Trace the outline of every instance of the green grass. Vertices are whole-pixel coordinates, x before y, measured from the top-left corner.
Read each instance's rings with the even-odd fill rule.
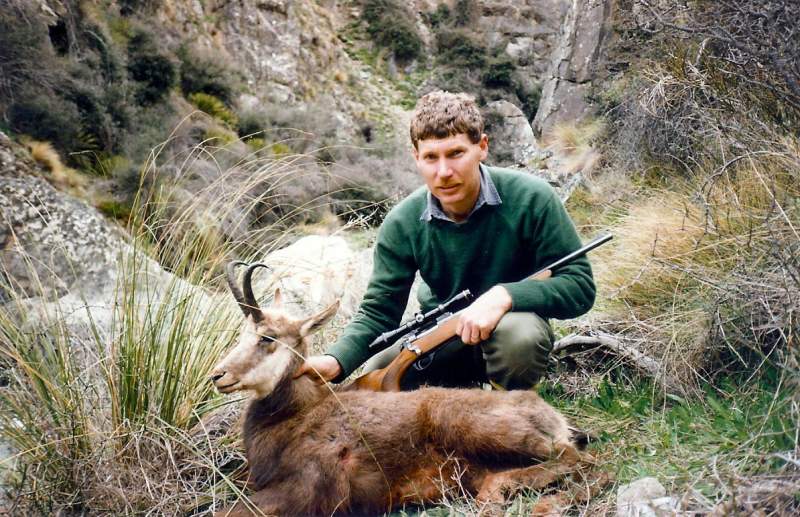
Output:
[[[566,395],[559,385],[551,382],[545,383],[541,391],[546,399],[565,413],[580,428],[596,434],[597,440],[591,447],[602,459],[604,467],[615,474],[618,483],[622,484],[647,476],[657,477],[670,493],[679,496],[693,487],[710,498],[720,496],[725,487],[719,484],[731,481],[734,476],[750,476],[772,471],[783,465],[782,461],[770,457],[771,453],[790,451],[797,448],[797,414],[792,412],[792,398],[779,371],[773,369],[762,373],[754,379],[726,378],[714,386],[704,385],[702,397],[691,400],[669,395],[664,397],[648,382],[615,381],[604,375],[596,387],[596,394],[572,397]]]

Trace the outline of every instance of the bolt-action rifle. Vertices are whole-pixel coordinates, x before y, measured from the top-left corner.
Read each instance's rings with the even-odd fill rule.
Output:
[[[401,351],[389,365],[384,368],[369,372],[356,379],[348,388],[353,389],[379,391],[399,391],[402,378],[411,365],[451,339],[457,336],[456,330],[460,315],[463,310],[453,313],[452,309],[456,306],[471,301],[473,297],[469,290],[465,290],[446,302],[426,313],[418,312],[413,318],[396,329],[382,334],[369,345],[370,349],[382,349],[399,340],[402,346]],[[551,277],[554,270],[585,254],[612,239],[612,234],[607,234],[593,240],[588,244],[538,271],[526,279],[545,280]]]

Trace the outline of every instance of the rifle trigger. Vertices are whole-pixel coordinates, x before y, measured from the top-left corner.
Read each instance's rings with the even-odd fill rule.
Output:
[[[402,345],[403,347],[419,356],[422,354],[422,350],[416,345],[414,345],[412,340],[405,340]]]

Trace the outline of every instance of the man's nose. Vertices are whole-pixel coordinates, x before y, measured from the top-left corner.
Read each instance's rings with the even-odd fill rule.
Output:
[[[441,159],[438,164],[437,171],[437,175],[446,177],[452,175],[452,170],[449,165],[446,159]]]

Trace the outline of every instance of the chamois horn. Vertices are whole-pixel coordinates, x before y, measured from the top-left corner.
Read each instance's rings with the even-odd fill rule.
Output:
[[[249,266],[244,275],[243,282],[244,301],[253,315],[254,319],[259,319],[260,314],[260,310],[252,289],[252,276],[255,269],[262,267],[267,269],[271,269],[266,264],[260,263],[256,263]]]
[[[238,265],[249,266],[248,263],[240,261],[232,261],[227,264],[225,269],[226,273],[226,279],[230,290],[236,301],[246,316],[252,314],[251,308],[248,304],[241,290],[238,285],[237,274],[236,276],[235,269]]]

